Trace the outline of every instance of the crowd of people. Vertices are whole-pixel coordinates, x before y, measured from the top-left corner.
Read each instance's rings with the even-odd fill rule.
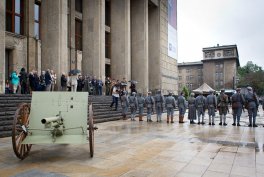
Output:
[[[147,122],[152,122],[151,117],[155,110],[157,118],[157,122],[161,122],[162,115],[164,111],[162,110],[166,108],[167,116],[167,123],[174,123],[174,112],[177,106],[178,107],[179,113],[179,123],[184,123],[184,118],[187,108],[188,110],[188,120],[190,120],[190,124],[198,124],[205,125],[205,114],[207,109],[209,120],[208,125],[213,126],[215,125],[215,116],[218,110],[220,118],[219,126],[227,126],[226,116],[229,111],[229,101],[228,97],[225,93],[224,89],[221,90],[220,95],[216,96],[214,92],[212,91],[205,97],[201,91],[196,98],[194,93],[191,93],[190,97],[186,100],[183,92],[180,95],[176,101],[171,92],[165,98],[159,90],[154,97],[150,91],[145,98],[141,93],[132,92],[129,97],[126,91],[121,91],[120,95],[116,92],[116,88],[114,88],[112,96],[113,96],[113,101],[110,106],[111,108],[115,102],[115,110],[117,110],[119,95],[121,100],[122,115],[123,119],[127,119],[126,117],[129,107],[131,114],[131,121],[135,121],[136,110],[138,110],[139,117],[139,121],[144,121],[142,119],[144,107],[147,109]],[[247,87],[248,92],[244,95],[240,93],[241,89],[239,88],[236,89],[236,93],[231,96],[231,106],[233,118],[233,126],[240,126],[240,118],[243,110],[245,112],[246,108],[248,112],[249,122],[248,127],[259,127],[256,123],[256,118],[259,105],[259,101],[257,95],[253,91],[252,87]],[[262,104],[262,108],[264,111],[264,104]]]
[[[50,70],[42,71],[40,75],[38,75],[37,71],[33,71],[29,73],[25,72],[25,68],[21,68],[19,74],[15,71],[12,72],[8,80],[6,80],[5,89],[5,93],[10,94],[20,93],[21,94],[29,94],[33,91],[54,91],[55,89],[56,81],[57,77],[53,70]]]
[[[117,87],[120,90],[127,90],[128,83],[124,77],[121,81],[113,79],[109,79],[111,78],[107,77],[104,83],[101,78],[97,78],[96,76],[83,76],[79,73],[73,73],[69,72],[68,74],[62,72],[60,79],[60,86],[56,85],[58,79],[56,73],[52,70],[47,69],[46,71],[42,71],[40,75],[38,75],[38,72],[33,70],[32,72],[27,73],[23,67],[18,74],[15,70],[11,73],[9,79],[6,80],[5,87],[5,94],[13,94],[17,93],[22,94],[29,94],[33,91],[53,91],[57,90],[62,91],[83,92],[81,91],[87,92],[91,95],[103,95],[103,86],[105,86],[105,95],[112,95],[113,87]],[[131,85],[130,87],[132,91],[136,91],[135,83],[130,81]]]
[[[249,119],[249,125],[247,126],[257,127],[256,118],[259,105],[259,100],[251,87],[247,87],[248,92],[244,95],[240,93],[241,89],[237,88],[235,93],[230,98],[225,94],[225,90],[223,88],[217,97],[213,91],[205,97],[202,92],[196,97],[194,93],[191,93],[189,98],[185,99],[185,95],[181,93],[176,101],[171,92],[169,94],[166,98],[158,90],[154,97],[150,91],[145,98],[141,92],[137,94],[136,85],[137,81],[127,81],[125,77],[120,81],[106,77],[104,84],[100,77],[98,80],[95,76],[84,76],[74,73],[69,73],[69,75],[62,73],[60,82],[61,84],[59,90],[64,91],[83,92],[89,92],[90,95],[102,95],[103,86],[105,86],[105,95],[112,95],[112,102],[110,106],[111,108],[115,105],[114,110],[117,110],[118,106],[118,102],[120,99],[123,119],[125,120],[129,107],[131,111],[131,120],[134,122],[137,110],[139,114],[139,121],[143,121],[142,116],[143,118],[144,106],[147,110],[147,122],[152,122],[151,117],[155,110],[157,117],[157,122],[161,122],[162,114],[165,108],[167,112],[167,123],[174,123],[173,119],[174,115],[174,111],[178,106],[179,114],[179,123],[184,123],[184,118],[187,108],[188,110],[188,119],[190,120],[190,124],[196,124],[195,120],[197,120],[197,124],[205,124],[205,111],[208,110],[209,121],[209,125],[215,126],[215,114],[218,110],[220,117],[220,125],[227,126],[226,117],[227,113],[229,113],[229,104],[231,101],[233,118],[233,126],[240,126],[240,118],[242,113],[247,108]],[[27,73],[23,67],[18,74],[14,70],[6,82],[6,93],[13,93],[29,94],[33,91],[54,91],[57,78],[56,73],[52,70],[42,71],[39,76],[36,70],[29,73]],[[131,96],[128,95],[128,82],[130,82],[130,87]],[[264,109],[264,104],[262,104],[262,108]]]

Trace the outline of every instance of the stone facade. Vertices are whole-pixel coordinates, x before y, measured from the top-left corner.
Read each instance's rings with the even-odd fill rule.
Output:
[[[41,70],[52,69],[57,73],[57,89],[60,83],[59,77],[62,72],[66,73],[72,69],[80,69],[83,75],[95,76],[104,80],[106,75],[106,69],[110,69],[111,77],[120,80],[124,77],[128,80],[134,80],[138,81],[137,88],[139,92],[145,93],[149,90],[161,89],[165,95],[168,90],[178,93],[177,74],[177,60],[168,56],[168,0],[85,0],[81,1],[75,0],[26,0],[20,0],[24,2],[23,11],[23,34],[16,34],[13,32],[6,32],[5,27],[5,1],[0,3],[0,56],[6,60],[1,60],[0,77],[0,92],[4,93],[4,83],[11,71],[15,70],[18,72],[23,66],[28,71],[37,70],[40,75]],[[34,19],[35,11],[35,3],[40,4],[40,38],[35,36],[34,25],[36,20]],[[76,34],[76,20],[81,23],[81,49],[77,49]],[[109,37],[108,42],[110,41],[110,55],[106,56],[106,37]],[[82,2],[80,11],[77,10],[78,2]],[[110,19],[110,22],[105,22]]]
[[[160,41],[160,57],[159,55],[160,61],[160,72],[161,80],[160,82],[161,88],[164,94],[167,94],[166,91],[169,90],[174,92],[174,94],[177,94],[178,90],[178,73],[177,60],[172,58],[168,56],[168,24],[167,26],[168,20],[168,5],[167,1],[160,1]]]
[[[238,66],[239,68],[239,57],[237,47],[236,45],[219,46],[219,45],[215,47],[203,48],[203,60],[200,62],[181,63],[178,65],[179,71],[179,79],[182,79],[179,82],[179,87],[185,86],[190,86],[190,82],[192,84],[192,88],[189,87],[190,90],[197,89],[203,82],[207,83],[211,87],[216,90],[220,90],[221,88],[230,89],[236,89],[237,71]],[[202,69],[202,78],[201,80],[199,74],[194,71],[200,71]],[[190,81],[190,76],[193,76],[193,81]],[[189,82],[185,79],[189,79]]]
[[[0,1],[0,93],[3,93],[5,90],[5,1]]]
[[[186,63],[178,63],[178,70],[179,74],[178,78],[179,82],[179,90],[180,92],[185,85],[189,90],[193,90],[199,87],[203,84],[203,63],[201,62],[190,62]]]

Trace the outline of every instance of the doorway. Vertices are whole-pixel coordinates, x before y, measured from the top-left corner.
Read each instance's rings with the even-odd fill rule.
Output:
[[[10,50],[6,49],[5,52],[5,80],[8,80],[11,73],[9,72],[11,72],[10,69]]]
[[[105,64],[105,76],[107,77],[111,77],[111,68],[109,64]]]

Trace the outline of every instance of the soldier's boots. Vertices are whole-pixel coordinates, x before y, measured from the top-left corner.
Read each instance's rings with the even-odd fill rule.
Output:
[[[167,117],[167,123],[169,123],[169,114]]]
[[[126,118],[126,114],[123,115],[123,120],[124,120],[128,119]]]
[[[179,116],[179,123],[184,123],[183,118],[184,120],[184,116],[180,115]]]
[[[173,118],[173,116],[171,116],[171,123],[174,123]]]
[[[143,115],[139,115],[139,121],[143,121],[142,116]]]

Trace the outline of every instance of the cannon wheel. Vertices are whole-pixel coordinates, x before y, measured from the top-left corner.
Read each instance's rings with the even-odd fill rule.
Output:
[[[12,133],[12,143],[14,152],[17,157],[22,160],[27,157],[30,151],[32,145],[30,144],[22,144],[22,141],[26,138],[27,134],[28,133],[23,130],[22,126],[28,127],[29,122],[30,106],[30,105],[26,103],[22,103],[24,104],[19,105],[18,109],[16,110],[15,115],[13,122]]]
[[[94,151],[94,131],[93,116],[93,111],[92,104],[90,104],[89,107],[89,140],[90,152],[90,156],[93,157]]]

